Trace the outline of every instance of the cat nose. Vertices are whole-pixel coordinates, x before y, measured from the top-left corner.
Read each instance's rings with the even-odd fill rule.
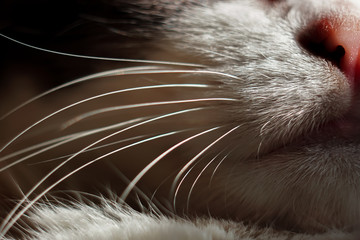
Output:
[[[353,87],[360,85],[360,20],[348,19],[325,17],[312,23],[300,33],[299,38],[300,44],[313,54],[322,57],[336,65],[346,76]]]

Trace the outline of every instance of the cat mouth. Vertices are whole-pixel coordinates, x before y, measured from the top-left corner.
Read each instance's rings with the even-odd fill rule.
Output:
[[[270,152],[277,152],[280,148],[282,152],[284,149],[300,148],[302,149],[311,146],[325,146],[329,144],[329,143],[333,146],[338,146],[338,147],[350,145],[360,145],[360,118],[349,114],[350,115],[344,115],[343,117],[331,120],[321,125],[317,128],[311,131],[305,132],[301,135],[292,141]]]
[[[342,118],[344,119],[337,120],[326,125],[322,131],[325,131],[325,134],[333,135],[333,137],[345,138],[349,139],[357,137],[358,139],[360,136],[360,130],[359,119],[353,118]]]
[[[358,140],[360,140],[360,119],[356,117],[351,117],[347,116],[342,118],[331,121],[325,124],[321,127],[310,134],[305,138],[305,142],[311,141],[312,142],[316,141],[317,142],[326,142],[330,141],[351,142]]]

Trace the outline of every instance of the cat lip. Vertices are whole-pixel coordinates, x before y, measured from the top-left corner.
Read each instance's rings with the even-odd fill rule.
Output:
[[[333,120],[323,124],[323,125],[316,129],[303,134],[297,138],[283,145],[278,148],[273,149],[271,152],[275,152],[284,150],[284,148],[286,152],[287,147],[293,147],[297,148],[300,146],[300,148],[315,144],[316,145],[320,145],[335,141],[339,144],[345,143],[347,144],[360,141],[360,118],[347,116],[340,119]]]
[[[360,135],[360,131],[359,120],[355,119],[341,119],[343,120],[339,120],[333,123],[332,126],[336,131],[336,133],[340,135],[340,136],[347,137],[358,136]]]
[[[311,138],[331,139],[336,138],[341,138],[349,140],[350,139],[357,138],[357,140],[360,136],[360,119],[359,119],[355,117],[346,117],[339,119],[329,122],[322,127],[313,134],[312,133]]]

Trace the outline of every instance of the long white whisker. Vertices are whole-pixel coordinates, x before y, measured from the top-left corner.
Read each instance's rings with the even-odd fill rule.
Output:
[[[201,176],[211,163],[216,159],[217,159],[220,154],[219,152],[216,156],[211,159],[201,171],[196,178],[191,187],[188,194],[187,201],[187,207],[186,205],[187,212],[189,209],[189,204],[191,195],[194,188],[197,182]]]
[[[139,126],[155,121],[165,118],[177,115],[201,110],[206,108],[191,108],[193,109],[188,109],[167,114],[152,118],[136,124],[116,132],[105,137],[89,145],[81,150],[65,161],[60,164],[51,171],[36,184],[16,206],[8,215],[4,220],[2,225],[0,227],[0,238],[6,234],[6,233],[17,220],[21,215],[24,212],[32,206],[28,206],[26,210],[21,212],[20,216],[18,213],[16,219],[9,222],[11,218],[24,202],[26,198],[28,198],[49,176],[78,155],[95,145],[109,138],[126,131]]]
[[[145,193],[138,188],[136,187],[134,187],[134,189],[141,197],[147,201],[147,202],[153,209],[157,214],[160,214],[161,212],[158,206],[162,209],[166,211],[167,209],[162,204],[157,201],[154,204],[154,199],[150,199]],[[122,181],[125,182],[129,183],[131,181],[117,168],[116,168],[112,162],[107,162],[108,165],[110,165],[112,170],[115,171],[115,172]],[[124,202],[121,198],[120,201],[120,202]]]
[[[77,172],[90,165],[112,154],[132,147],[143,143],[151,141],[168,136],[181,132],[182,131],[175,131],[173,132],[167,133],[159,135],[149,138],[127,145],[107,154],[106,154],[86,163],[67,174],[48,187],[43,191],[39,194],[32,200],[11,219],[11,218],[19,208],[34,190],[49,176],[59,168],[55,168],[34,187],[29,191],[26,195],[16,206],[9,214],[5,219],[0,229],[0,237],[3,237],[7,232],[25,212],[33,206],[36,202],[53,188],[66,179]],[[59,166],[63,166],[68,160],[59,165]]]
[[[141,67],[137,67],[123,68],[106,71],[101,72],[89,75],[70,81],[53,88],[46,91],[26,101],[21,104],[0,117],[0,120],[2,120],[23,107],[49,94],[59,90],[67,87],[73,85],[93,79],[106,77],[120,75],[125,75],[142,70],[151,69],[158,69],[158,67],[150,66],[139,66]]]
[[[141,71],[137,71],[133,73],[126,74],[126,75],[130,75],[147,74],[175,74],[173,73],[181,74],[185,74],[189,73],[194,74],[203,74],[216,75],[224,77],[231,78],[237,80],[241,79],[240,78],[234,75],[226,73],[216,71],[204,70],[197,70],[199,69],[193,70],[180,70],[176,69],[168,70],[167,69],[163,70],[159,69],[161,70],[153,70],[145,71],[147,70]]]
[[[29,152],[30,152],[39,148],[45,147],[55,143],[57,143],[80,135],[86,132],[93,131],[91,130],[87,130],[85,131],[84,131],[72,134],[57,138],[46,141],[20,150],[7,155],[1,158],[0,157],[0,162],[2,162],[15,157],[22,154]],[[146,137],[143,135],[139,136],[138,136],[119,141],[117,143],[124,141],[136,139],[143,137]],[[55,159],[60,159],[67,156],[62,156],[64,157],[54,158]],[[48,161],[52,161],[50,160],[46,160],[45,162]],[[95,149],[97,148],[93,148],[91,149]],[[101,145],[104,146],[106,145]]]
[[[162,159],[171,152],[176,149],[180,146],[186,143],[195,138],[215,130],[219,128],[220,127],[216,127],[209,129],[199,133],[187,138],[184,140],[176,144],[165,151],[153,160],[136,176],[128,185],[121,195],[120,198],[124,201],[129,194],[130,192],[142,177],[155,165]]]
[[[123,23],[123,21],[116,20],[114,19],[110,19],[98,16],[90,15],[92,14],[86,14],[84,13],[79,16],[83,19],[98,23],[103,23],[105,25],[112,24]]]
[[[88,152],[111,146],[121,143],[129,141],[136,140],[142,138],[148,137],[151,135],[140,135],[138,136],[133,137],[125,139],[124,139],[106,144],[101,145],[97,147],[90,148],[83,152]],[[70,157],[77,153],[70,153],[72,154],[63,155],[63,156],[50,159],[44,160],[40,162],[30,164],[28,165],[32,165],[41,164],[42,163],[55,161]]]
[[[170,179],[173,174],[169,174],[166,178],[165,176],[164,178],[157,186],[157,187],[153,192],[150,198],[152,202],[154,198],[155,199],[157,198],[155,197],[157,192],[161,187],[162,186],[166,183],[168,179]],[[165,203],[166,204],[161,204],[164,206],[165,212],[167,212],[169,215],[176,216],[176,215],[174,211],[170,210],[171,206]],[[175,174],[175,171],[174,172]],[[136,186],[135,187],[136,189]]]
[[[2,168],[0,168],[0,172],[1,172],[11,167],[35,156],[57,147],[78,139],[85,137],[102,132],[122,127],[137,122],[142,121],[147,118],[138,118],[136,119],[116,124],[105,127],[100,128],[82,132],[76,134],[72,134],[71,137],[69,137],[63,140],[37,151],[17,160],[7,165]]]
[[[0,149],[0,153],[17,139],[24,134],[34,127],[46,120],[66,110],[76,106],[83,103],[100,98],[111,95],[127,92],[141,90],[147,89],[160,88],[164,87],[164,85],[153,85],[155,86],[138,87],[123,89],[105,93],[104,94],[100,94],[95,96],[84,99],[69,105],[58,110],[50,114],[36,122],[24,130],[12,139]],[[201,85],[197,87],[204,87],[204,85]],[[167,84],[165,87],[169,87]]]
[[[201,156],[209,149],[214,145],[232,132],[239,128],[241,126],[236,126],[224,134],[222,135],[206,147],[195,156],[181,169],[177,175],[174,180],[171,188],[171,192],[173,196],[176,196],[178,191],[179,191],[180,186],[177,186],[177,184],[180,178],[189,167]],[[176,198],[173,199],[173,205],[175,209],[176,203]]]
[[[115,111],[120,110],[131,109],[143,107],[158,106],[165,105],[178,104],[193,103],[197,102],[216,101],[237,101],[239,100],[228,98],[201,98],[197,99],[193,99],[179,100],[169,101],[151,102],[135,104],[116,106],[99,109],[92,111],[77,117],[68,121],[64,124],[63,128],[66,128],[78,122],[90,117],[107,112]]]
[[[222,54],[218,52],[213,51],[209,49],[203,48],[195,48],[193,49],[197,49],[203,52],[207,52],[212,54],[215,55],[220,56],[225,58],[234,60],[239,61],[239,58],[233,57],[228,55]]]
[[[212,174],[209,181],[209,187],[211,186],[212,182],[213,179],[215,174],[220,166],[223,162],[229,155],[230,153],[227,154],[227,155],[223,157],[217,165],[212,173]]]
[[[235,79],[239,79],[238,77],[230,74],[219,72],[204,70],[148,70],[151,69],[160,69],[160,68],[149,66],[139,67],[123,68],[102,72],[89,75],[63,84],[38,95],[21,104],[2,116],[0,117],[0,121],[4,119],[21,108],[38,99],[56,91],[69,86],[82,82],[97,78],[103,77],[107,77],[119,75],[127,76],[131,75],[152,74],[172,74],[176,73],[183,74],[187,73],[200,74],[212,74],[221,76]],[[200,84],[187,84],[190,85],[202,85]],[[185,83],[181,85],[186,85]]]
[[[193,165],[193,166],[190,167],[190,170],[189,168],[185,174],[184,173],[182,179],[180,180],[178,185],[180,190],[180,187],[185,180],[188,175],[192,170],[199,162],[195,162]],[[175,199],[177,199],[178,192],[175,192],[175,195],[172,197]],[[176,213],[176,203],[174,202],[173,208]]]
[[[17,156],[37,149],[40,148],[56,143],[60,142],[78,135],[80,133],[73,133],[75,134],[68,135],[61,137],[49,140],[23,149],[19,150],[0,158],[0,162],[2,162],[15,157]]]
[[[12,182],[16,187],[17,188],[19,193],[23,196],[25,196],[25,195],[23,191],[18,183],[10,173],[10,176],[9,176]]]
[[[161,68],[150,66],[146,66],[144,67],[139,67],[123,68],[107,71],[102,72],[86,76],[66,83],[51,89],[47,91],[32,98],[16,107],[7,113],[0,117],[0,121],[4,119],[21,108],[40,98],[63,88],[82,82],[102,77],[106,77],[118,75],[125,75],[123,76],[146,74],[172,74],[176,73],[181,74],[189,73],[198,74],[209,74],[222,76],[235,79],[240,79],[235,76],[230,74],[213,71],[203,70],[153,70],[155,69],[159,69]],[[200,84],[180,84],[183,85],[202,85]]]
[[[19,41],[0,33],[0,36],[18,44],[34,49],[50,53],[64,56],[81,58],[88,59],[100,60],[109,61],[128,62],[141,63],[157,64],[164,65],[174,65],[178,66],[197,67],[205,67],[204,65],[187,63],[177,62],[162,61],[148,60],[128,59],[116,58],[101,57],[84,55],[74,54],[63,52],[56,51],[48,49],[38,47]]]
[[[100,128],[89,130],[79,132],[64,136],[46,141],[20,150],[0,158],[0,162],[4,161],[30,151],[50,145],[56,143],[85,134],[90,133],[95,134],[103,131],[107,131],[112,129],[121,127],[141,121],[142,121],[148,118],[142,117],[144,118],[138,118],[108,126]]]

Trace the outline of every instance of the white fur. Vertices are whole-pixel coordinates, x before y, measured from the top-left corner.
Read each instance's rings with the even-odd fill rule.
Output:
[[[296,240],[354,240],[354,235],[337,231],[332,231],[322,234],[313,235],[299,234],[283,231],[275,231],[269,228],[261,228],[245,226],[244,224],[227,221],[221,221],[212,219],[189,221],[179,219],[177,220],[151,214],[142,214],[129,209],[124,209],[118,206],[104,205],[101,207],[91,207],[83,205],[79,205],[74,207],[41,208],[36,212],[31,215],[31,220],[39,226],[39,230],[35,232],[33,237],[28,239],[45,240],[49,239],[64,240],[141,240],[145,239],[150,240],[231,240],[239,239],[246,240],[283,240],[287,239]]]

